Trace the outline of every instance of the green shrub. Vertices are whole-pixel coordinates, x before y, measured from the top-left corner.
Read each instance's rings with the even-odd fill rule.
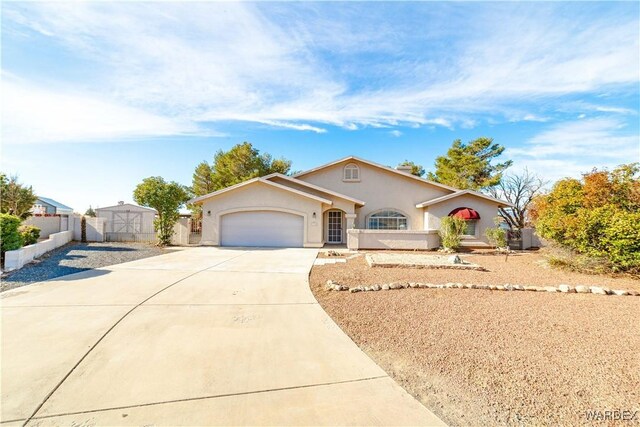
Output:
[[[536,199],[532,217],[539,235],[552,240],[584,257],[592,257],[592,261],[569,262],[574,266],[585,265],[587,271],[602,270],[609,272],[625,272],[640,276],[640,168],[637,164],[621,165],[612,172],[595,170],[583,176],[583,180],[568,179],[562,180],[555,184],[551,192]],[[566,262],[562,259],[558,264]]]
[[[494,227],[492,228],[487,228],[485,231],[485,235],[489,242],[489,244],[495,248],[507,248],[507,235],[506,230],[499,227]]]
[[[22,220],[19,217],[7,214],[0,214],[0,248],[3,259],[4,257],[4,252],[18,249],[23,246],[23,239],[18,229]]]
[[[41,231],[38,227],[31,225],[22,225],[17,229],[21,235],[23,239],[23,243],[25,246],[37,243]]]
[[[456,250],[460,247],[461,237],[466,230],[467,224],[465,220],[454,216],[448,216],[441,219],[441,223],[439,233],[441,240],[441,244],[444,249],[448,251]]]

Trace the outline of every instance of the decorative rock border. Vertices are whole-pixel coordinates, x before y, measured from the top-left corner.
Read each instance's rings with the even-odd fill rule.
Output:
[[[631,290],[613,290],[606,287],[598,286],[589,286],[581,285],[573,286],[564,284],[557,286],[528,286],[508,284],[500,285],[482,285],[455,283],[438,284],[411,282],[395,282],[387,284],[366,286],[361,286],[351,287],[328,280],[325,285],[325,289],[336,291],[348,291],[352,293],[374,291],[413,288],[446,289],[477,289],[507,291],[527,291],[557,293],[589,293],[603,295],[630,296],[640,296],[640,292]]]

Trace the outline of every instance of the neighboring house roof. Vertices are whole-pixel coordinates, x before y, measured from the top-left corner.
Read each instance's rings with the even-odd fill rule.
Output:
[[[72,208],[54,200],[49,198],[38,196],[37,195],[37,200],[39,200],[43,202],[56,208],[56,211],[60,210],[61,211],[68,211],[73,212],[73,208]]]
[[[417,204],[415,208],[422,208],[433,205],[458,197],[465,195],[468,195],[485,199],[496,203],[500,205],[507,206],[513,206],[512,204],[506,201],[494,198],[475,191],[469,190],[459,190],[458,192],[436,198]]]
[[[211,193],[190,200],[186,203],[193,204],[197,204],[201,203],[205,200],[211,198],[216,197],[222,194],[256,183],[261,183],[308,198],[330,205],[334,203],[330,200],[320,197],[276,183],[262,177],[258,177]]]
[[[312,189],[349,201],[359,205],[364,206],[365,202],[351,197],[310,183],[279,173],[275,173],[262,177],[263,179],[270,180],[275,177],[281,178],[286,180],[306,187]]]
[[[455,188],[419,177],[406,172],[400,171],[388,166],[386,166],[367,160],[354,156],[349,156],[329,163],[301,172],[293,176],[294,179],[335,165],[341,163],[349,161],[356,161],[364,163],[374,167],[382,169],[389,172],[395,173],[407,178],[414,179],[423,183],[428,184],[451,191],[456,192],[461,190]]]
[[[134,208],[138,210],[143,210],[150,211],[156,213],[157,213],[157,210],[150,208],[137,205],[129,203],[125,203],[116,205],[97,208],[95,210],[97,211],[102,210],[106,210],[114,208],[118,208],[120,207],[127,206],[131,208]]]

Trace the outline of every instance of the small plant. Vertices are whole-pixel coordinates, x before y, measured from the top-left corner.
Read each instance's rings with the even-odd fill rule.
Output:
[[[21,222],[20,218],[16,216],[7,214],[0,214],[0,250],[3,261],[5,252],[18,249],[23,246],[23,240],[22,236],[18,230]]]
[[[501,223],[501,218],[499,217],[494,218],[494,223],[496,227],[485,229],[485,235],[488,240],[490,245],[499,250],[505,250],[508,248],[507,237],[507,232],[502,228],[498,225]]]
[[[30,245],[37,243],[41,231],[38,227],[31,225],[21,225],[18,230],[23,239],[23,243],[25,246]]]
[[[84,216],[82,216],[81,221],[81,241],[82,243],[86,243],[87,241],[87,232],[86,228],[87,226],[86,221],[86,217]]]
[[[449,217],[442,218],[439,233],[441,240],[441,244],[445,251],[452,252],[460,247],[461,237],[464,233],[467,227],[467,223],[464,219],[453,216],[447,216]]]

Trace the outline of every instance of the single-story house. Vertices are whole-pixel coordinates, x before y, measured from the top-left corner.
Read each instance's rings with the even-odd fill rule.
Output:
[[[38,196],[35,203],[31,209],[32,214],[37,215],[73,215],[73,209],[53,199],[40,196]]]
[[[26,221],[25,224],[34,225],[41,229],[41,237],[46,237],[50,234],[72,229],[71,219],[73,216],[73,208],[65,205],[53,199],[41,196],[37,196],[36,201],[32,207],[31,212],[34,217]],[[42,217],[59,217],[59,221],[54,218],[39,218]]]
[[[345,243],[350,249],[436,249],[439,245],[438,231],[441,218],[451,215],[463,217],[469,223],[462,243],[467,246],[487,246],[487,240],[484,234],[487,227],[493,227],[498,208],[510,206],[508,202],[496,199],[475,191],[461,190],[412,175],[409,168],[400,166],[395,169],[353,156],[351,156],[290,176],[276,173],[244,182],[191,200],[190,203],[201,205],[203,213],[201,244],[220,246],[311,247]]]

